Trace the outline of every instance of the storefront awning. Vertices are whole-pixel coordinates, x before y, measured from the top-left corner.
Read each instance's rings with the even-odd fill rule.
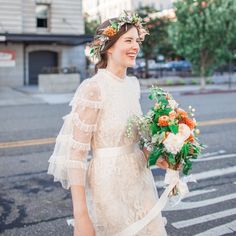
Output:
[[[39,44],[52,44],[69,45],[73,46],[80,45],[84,44],[93,40],[93,36],[89,35],[72,35],[52,34],[15,34],[9,33],[1,34],[0,32],[0,43],[5,43],[9,42],[16,43]]]

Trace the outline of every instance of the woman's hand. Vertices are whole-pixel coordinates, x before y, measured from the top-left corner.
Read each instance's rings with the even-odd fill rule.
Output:
[[[74,236],[95,236],[95,231],[91,220],[88,215],[84,215],[78,218],[75,217],[74,222]]]
[[[168,163],[164,158],[160,157],[159,157],[156,163],[157,166],[163,169],[167,169],[169,168],[169,164]],[[150,153],[146,148],[145,146],[143,149],[143,152],[146,159],[147,162]],[[179,164],[177,170],[181,170],[182,166],[183,165]]]
[[[163,169],[168,169],[169,168],[169,164],[168,163],[164,158],[160,157],[159,157],[156,163],[156,165]],[[177,168],[178,171],[180,171],[182,167],[182,166],[180,163]]]
[[[169,164],[168,163],[164,158],[160,157],[159,157],[156,163],[157,166],[163,169],[165,169],[169,168]]]

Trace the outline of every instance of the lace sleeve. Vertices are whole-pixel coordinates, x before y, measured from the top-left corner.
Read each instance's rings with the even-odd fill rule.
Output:
[[[86,79],[81,83],[70,104],[72,108],[71,112],[62,119],[64,119],[64,123],[56,140],[54,151],[49,160],[49,164],[48,173],[54,175],[54,181],[60,181],[63,187],[67,189],[72,185],[85,185],[87,166],[87,158],[88,152],[91,148],[91,141],[93,134],[96,130],[97,123],[100,111],[102,107],[101,93],[97,82],[91,79]]]

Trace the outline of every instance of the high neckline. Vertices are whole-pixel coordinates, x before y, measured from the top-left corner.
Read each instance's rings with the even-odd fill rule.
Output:
[[[102,71],[107,74],[110,78],[114,79],[119,82],[122,83],[124,83],[126,81],[126,77],[127,77],[126,75],[124,79],[123,77],[123,79],[111,72],[104,68],[103,69],[99,69],[99,71]]]

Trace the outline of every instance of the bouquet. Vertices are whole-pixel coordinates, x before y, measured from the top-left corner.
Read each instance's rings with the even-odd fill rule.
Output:
[[[166,92],[160,88],[153,85],[150,89],[149,99],[154,101],[154,106],[150,109],[146,115],[131,117],[128,122],[127,132],[127,136],[131,138],[134,125],[137,127],[140,136],[139,145],[141,149],[146,148],[149,152],[147,163],[147,167],[155,165],[159,157],[165,158],[169,166],[168,172],[179,173],[178,168],[181,165],[183,174],[187,176],[192,167],[192,160],[197,158],[204,147],[198,140],[197,135],[201,132],[197,128],[197,123],[194,117],[195,109],[189,106],[189,112],[181,109],[170,93]],[[172,190],[171,195],[176,195],[180,192],[177,185]],[[172,180],[171,174],[167,178],[167,182]]]

